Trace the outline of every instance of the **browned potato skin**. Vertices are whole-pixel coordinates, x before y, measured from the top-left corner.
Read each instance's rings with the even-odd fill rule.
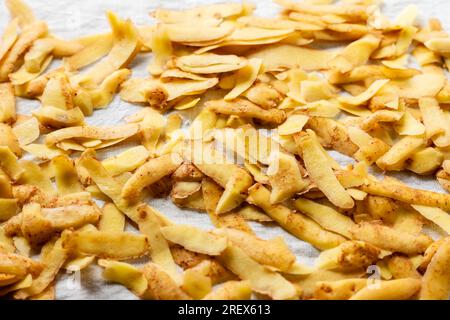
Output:
[[[277,107],[282,100],[282,95],[270,85],[265,83],[257,83],[246,91],[244,95],[249,100],[264,109],[269,109]]]
[[[320,117],[311,117],[306,126],[315,131],[322,145],[327,148],[331,148],[337,151],[349,156],[353,156],[360,148],[352,142],[344,126],[336,121],[331,119]]]
[[[450,237],[446,237],[443,241],[432,258],[422,279],[422,288],[418,297],[422,300],[448,300],[450,293]]]
[[[228,281],[223,284],[213,291],[204,297],[203,300],[240,300],[244,299],[247,300],[251,299],[251,294],[252,292],[249,284],[243,281]]]
[[[32,80],[28,83],[26,90],[26,94],[30,97],[34,97],[42,95],[43,92],[49,80],[56,74],[62,71],[64,69],[60,68],[56,68],[58,69],[52,70]]]
[[[420,280],[416,279],[406,278],[404,279],[399,279],[387,281],[383,281],[376,287],[367,287],[362,289],[352,296],[349,300],[404,300],[409,299],[414,296],[416,292],[420,290],[421,284]]]
[[[12,84],[8,82],[9,83],[0,83],[0,95],[1,99],[0,104],[0,122],[11,123],[16,120],[16,106],[14,94],[14,88]]]
[[[181,208],[185,208],[198,211],[200,212],[204,212],[206,211],[202,192],[203,191],[199,190],[198,191],[194,193],[183,198],[176,197],[176,195],[172,194],[171,193],[171,198],[174,203]]]
[[[389,224],[394,222],[396,217],[396,211],[398,207],[394,200],[384,197],[369,195],[363,201],[367,214],[370,214],[373,219],[380,219],[384,222]]]
[[[388,197],[406,203],[423,205],[428,206],[438,207],[444,210],[450,210],[450,195],[424,190],[414,189],[403,184],[381,181],[382,182],[370,181],[370,182],[359,187],[361,190],[373,195]]]
[[[172,175],[172,178],[176,181],[198,182],[201,182],[205,175],[198,169],[192,164],[187,163],[183,163]]]
[[[364,269],[368,266],[377,262],[380,250],[374,246],[366,242],[360,241],[347,241],[340,245],[341,251],[338,258],[339,265],[347,271],[356,270],[363,268]]]
[[[39,206],[39,211],[35,212],[35,211],[32,212],[26,209],[28,205],[23,208],[23,210],[21,214],[22,218],[21,225],[20,229],[22,234],[31,244],[36,245],[44,243],[48,241],[52,236],[54,231],[51,222],[42,215],[40,207]]]
[[[255,261],[267,266],[272,266],[280,270],[288,270],[296,260],[295,256],[286,245],[284,241],[276,241],[275,239],[269,240],[265,240],[249,234],[245,232],[238,231],[230,228],[217,229],[217,234],[227,237],[230,242],[241,249]]]
[[[154,183],[148,187],[153,197],[159,198],[163,198],[169,195],[172,189],[173,185],[173,181],[170,176],[167,176]]]
[[[293,283],[301,288],[302,292],[301,299],[313,299],[314,292],[316,288],[317,283],[321,282],[334,282],[343,280],[354,279],[360,279],[365,276],[365,272],[358,271],[356,272],[341,272],[330,270],[323,270],[319,269],[312,272],[311,274],[298,276],[296,275],[285,275],[285,277]]]
[[[175,245],[170,248],[173,257],[176,264],[183,268],[184,270],[192,268],[204,261],[210,261],[210,268],[207,276],[210,277],[213,284],[221,283],[236,278],[231,272],[220,264],[217,260],[206,255],[201,254],[190,251],[181,247],[182,246]]]
[[[433,241],[430,237],[424,234],[414,235],[404,232],[396,230],[380,224],[368,222],[361,222],[350,229],[350,233],[352,234],[353,239],[358,240],[366,241],[379,248],[395,252],[399,252],[411,255],[425,252],[427,248]]]
[[[443,170],[439,170],[436,174],[436,177],[441,186],[448,192],[450,192],[450,174]]]
[[[231,212],[224,214],[220,215],[216,214],[216,208],[220,198],[223,193],[223,189],[210,178],[206,178],[202,180],[202,189],[203,197],[205,205],[205,209],[210,217],[212,223],[217,227],[221,227],[234,228],[246,232],[253,234],[253,231],[242,216],[232,210]]]
[[[287,207],[279,204],[272,205],[269,200],[270,196],[270,191],[258,182],[249,189],[249,197],[247,198],[247,202],[258,206],[274,220],[278,222],[284,229],[298,238],[309,242],[321,250],[324,250],[336,247],[345,241],[344,237],[332,232],[325,230],[312,220],[300,214],[293,211]]]
[[[443,243],[445,239],[446,238],[442,238],[432,243],[426,250],[423,256],[424,258],[418,268],[421,273],[425,273],[426,270],[431,260],[439,248]]]
[[[142,270],[148,282],[148,287],[143,296],[144,299],[157,300],[189,300],[193,299],[189,296],[179,287],[176,284],[168,274],[153,263],[147,263]]]
[[[33,260],[24,256],[18,254],[8,253],[4,253],[0,252],[0,269],[3,264],[7,266],[16,265],[17,267],[15,274],[16,276],[23,277],[28,273],[30,273],[34,276],[38,276],[44,266],[39,262]]]
[[[387,265],[394,279],[409,278],[413,278],[420,279],[421,277],[420,273],[415,269],[410,259],[407,257],[399,255],[394,255],[388,259]]]
[[[253,103],[248,100],[241,99],[237,99],[229,102],[219,100],[211,101],[206,104],[209,109],[214,112],[219,114],[230,115],[234,115],[239,116],[245,118],[254,118],[271,125],[279,125],[283,123],[286,119],[286,115],[283,110],[275,109],[270,109],[266,110]]]
[[[357,292],[363,288],[367,285],[367,279],[344,279],[346,280],[332,281],[320,281],[316,283],[312,298],[318,300],[347,300]]]

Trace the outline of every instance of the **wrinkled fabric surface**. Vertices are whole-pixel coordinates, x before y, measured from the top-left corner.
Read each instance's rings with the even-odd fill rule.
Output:
[[[138,25],[151,24],[153,21],[149,14],[154,8],[161,7],[173,9],[181,9],[203,4],[209,4],[217,2],[226,2],[226,0],[137,0],[130,1],[116,0],[80,0],[76,1],[66,0],[51,1],[39,0],[27,0],[37,17],[46,21],[52,33],[61,38],[68,39],[108,31],[109,27],[105,15],[106,11],[111,10],[121,16],[130,18]],[[103,280],[100,267],[92,265],[80,273],[60,275],[58,280],[56,290],[58,299],[137,299],[134,295],[122,286],[108,283]],[[442,0],[426,0],[422,1],[402,0],[386,0],[382,11],[390,17],[394,17],[408,4],[415,3],[419,8],[421,22],[432,17],[440,18],[444,28],[450,31],[450,19],[446,19],[450,13],[450,1]],[[318,253],[312,246],[288,234],[276,226],[265,226],[255,223],[251,223],[252,227],[259,236],[266,239],[282,235],[290,247],[297,256],[299,262],[311,265]],[[206,214],[179,209],[168,199],[150,199],[149,203],[162,212],[175,222],[195,225],[206,229],[213,227]],[[136,112],[143,107],[128,104],[122,101],[117,96],[107,109],[95,111],[91,117],[86,118],[87,123],[94,125],[112,125],[123,122],[123,118]],[[408,183],[412,187],[444,192],[433,177],[420,177],[407,173],[396,174],[388,173]],[[133,73],[132,77],[143,77],[148,75],[146,68],[151,58],[151,54],[141,54],[135,60],[131,66]],[[267,16],[274,16],[278,11],[280,7],[269,0],[252,1],[257,5],[256,15]],[[38,101],[18,100],[18,112],[27,114],[39,105]],[[3,30],[9,19],[8,13],[2,2],[0,6],[0,30]],[[352,160],[332,151],[333,156],[343,165],[349,164]],[[102,157],[118,152],[125,147],[120,145],[98,155]],[[194,118],[192,112],[186,111],[181,115],[187,120]]]

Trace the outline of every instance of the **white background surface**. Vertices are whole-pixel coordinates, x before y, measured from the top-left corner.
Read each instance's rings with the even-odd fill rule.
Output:
[[[46,21],[52,33],[59,37],[67,39],[108,31],[110,30],[104,13],[108,10],[112,10],[122,17],[130,18],[138,25],[152,24],[149,13],[154,9],[160,7],[175,9],[187,8],[200,4],[207,4],[227,1],[207,0],[124,0],[60,0],[56,1],[40,0],[28,0],[27,2],[33,9],[36,16]],[[102,280],[101,271],[97,266],[93,265],[79,275],[73,276],[63,275],[59,277],[57,287],[57,299],[135,299],[134,295],[120,285],[109,284]],[[404,0],[386,0],[382,11],[389,16],[394,18],[407,4],[416,3],[419,8],[421,22],[430,17],[439,17],[446,30],[450,30],[450,0],[424,0],[420,1]],[[312,264],[318,252],[308,244],[301,241],[284,232],[278,227],[265,227],[252,222],[251,226],[260,237],[269,238],[279,235],[283,235],[290,247],[296,254],[300,263]],[[167,199],[155,199],[148,203],[157,208],[176,222],[191,224],[206,228],[212,227],[207,214],[180,210]],[[123,117],[133,114],[141,108],[121,101],[117,96],[107,109],[95,111],[94,115],[86,119],[89,124],[96,125],[116,124],[123,121]],[[403,174],[397,176],[412,186],[419,188],[442,191],[434,178],[419,178],[415,176]],[[252,2],[258,5],[255,15],[274,16],[280,8],[269,0],[256,0]],[[140,56],[132,63],[133,77],[140,77],[147,76],[146,67],[151,56],[147,54]],[[39,107],[37,101],[19,100],[19,113],[28,113],[31,109]],[[8,13],[3,3],[0,6],[0,30],[3,30],[9,19]],[[348,163],[349,159],[338,155],[333,154],[342,165]],[[189,118],[189,114],[185,113],[184,117]]]

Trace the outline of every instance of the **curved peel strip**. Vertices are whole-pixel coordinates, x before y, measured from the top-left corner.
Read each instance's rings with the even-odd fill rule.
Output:
[[[110,127],[99,127],[83,126],[66,128],[55,131],[47,135],[45,141],[47,145],[53,145],[65,140],[76,138],[84,138],[104,140],[110,140],[128,138],[134,135],[139,132],[140,128],[139,124],[128,124],[124,125]]]
[[[248,256],[243,250],[237,247],[229,245],[219,258],[219,261],[223,263],[226,267],[239,276],[243,280],[248,280],[253,290],[260,293],[268,295],[274,299],[293,299],[297,297],[297,292],[294,286],[280,275],[277,273],[269,270],[268,268],[261,265]]]
[[[252,86],[256,79],[259,73],[261,67],[262,61],[261,59],[251,59],[248,61],[248,65],[240,69],[236,74],[236,82],[235,86],[223,99],[227,101],[235,99]]]
[[[92,67],[78,79],[80,84],[85,84],[89,86],[98,84],[115,71],[126,66],[139,51],[140,47],[139,35],[137,29],[130,20],[121,20],[116,15],[111,12],[108,13],[108,18],[113,34],[113,46],[107,57],[102,60]]]
[[[189,225],[173,225],[161,228],[161,232],[167,240],[185,247],[187,250],[213,256],[218,256],[227,248],[227,242],[226,238],[210,233]]]
[[[228,72],[240,69],[247,65],[247,59],[239,57],[235,55],[221,55],[209,53],[203,54],[198,54],[183,56],[176,59],[176,63],[177,67],[186,72],[190,72],[196,74],[204,74],[219,73]]]

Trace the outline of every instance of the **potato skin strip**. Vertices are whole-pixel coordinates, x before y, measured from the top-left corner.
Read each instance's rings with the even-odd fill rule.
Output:
[[[139,226],[140,231],[146,235],[151,249],[150,253],[155,263],[157,263],[169,273],[174,282],[180,283],[181,280],[177,272],[167,243],[160,231],[160,217],[154,209],[146,205],[138,204],[130,206],[121,196],[121,184],[111,176],[101,164],[100,162],[85,154],[79,161],[81,166],[85,168],[89,173],[94,181],[100,189],[103,192],[112,200],[119,210],[126,214],[129,218]]]
[[[263,47],[248,55],[248,59],[257,58],[262,59],[264,68],[265,71],[278,70],[301,68],[306,71],[321,70],[329,69],[328,62],[337,55],[337,51],[329,50],[319,50],[307,48],[286,44],[274,44]]]
[[[17,291],[21,289],[27,288],[31,286],[33,280],[31,274],[29,274],[22,280],[18,282],[15,282],[13,285],[0,289],[0,296],[2,297],[6,295],[11,292]]]
[[[170,276],[175,283],[180,284],[181,282],[181,278],[179,272],[178,272],[168,244],[162,232],[161,223],[155,211],[147,205],[139,205],[137,208],[139,219],[137,222],[140,231],[147,236],[150,248],[150,253],[153,263],[164,269],[166,273]]]
[[[109,259],[124,260],[138,258],[146,254],[148,250],[148,240],[146,236],[122,232],[90,231],[77,231],[73,232],[68,232],[62,237],[62,246],[71,252],[75,252],[87,255],[94,255],[102,258]]]
[[[301,154],[307,170],[311,178],[318,187],[327,197],[332,203],[338,207],[345,208],[352,208],[354,205],[354,201],[339,182],[334,174],[327,158],[322,151],[313,131],[308,130],[306,135],[300,136],[295,134],[295,140]]]
[[[192,300],[172,279],[165,271],[153,263],[149,263],[144,266],[142,271],[147,280],[148,284],[147,290],[144,292],[143,297],[145,299],[158,300]]]
[[[8,75],[13,72],[21,55],[30,47],[35,40],[44,35],[48,31],[46,23],[41,21],[37,21],[32,24],[28,25],[23,31],[13,46],[3,60],[0,65],[0,81],[5,81],[8,79]]]
[[[25,299],[32,296],[42,293],[55,278],[58,272],[66,260],[68,256],[68,251],[64,248],[62,244],[63,241],[61,237],[54,244],[50,250],[47,254],[43,256],[42,263],[46,266],[37,278],[33,279],[32,285],[28,288],[22,289],[18,291],[13,296],[18,299]]]
[[[380,38],[373,35],[369,34],[353,42],[349,45],[334,59],[328,64],[333,68],[337,69],[339,72],[344,73],[351,71],[354,68],[366,64],[369,59],[371,54],[378,48],[380,42]]]
[[[136,28],[130,20],[121,20],[113,12],[108,12],[107,17],[113,33],[113,46],[108,56],[89,69],[86,73],[82,75],[82,79],[86,79],[90,83],[96,85],[103,81],[108,76],[121,68],[125,67],[140,50],[140,44],[138,32]]]
[[[240,248],[229,245],[225,251],[221,255],[218,259],[225,266],[244,280],[248,280],[253,290],[260,293],[268,295],[274,299],[293,299],[297,298],[297,292],[294,286],[280,275],[259,264],[247,255]]]
[[[412,205],[412,207],[427,219],[431,221],[437,225],[442,229],[448,234],[450,234],[450,217],[447,212],[439,208],[416,205]]]
[[[436,99],[432,98],[420,98],[419,101],[419,107],[421,111],[427,137],[432,139],[435,145],[439,147],[446,147],[450,145],[450,135],[449,122],[445,115],[441,109]]]
[[[153,57],[152,61],[148,67],[148,71],[155,76],[159,75],[164,72],[165,66],[167,62],[173,54],[173,48],[166,29],[162,25],[158,25],[151,38],[150,43],[152,51]]]
[[[384,79],[382,80],[378,80],[371,84],[371,85],[367,90],[360,94],[356,96],[348,97],[339,97],[338,99],[341,103],[358,106],[363,104],[367,101],[371,99],[380,89],[390,81],[389,79]]]
[[[395,144],[382,156],[375,162],[381,169],[386,170],[398,170],[402,169],[406,160],[420,148],[424,146],[425,142],[422,137],[406,136],[400,140]]]
[[[211,292],[204,297],[203,296],[203,300],[249,300],[251,297],[252,291],[250,283],[247,281],[227,281]]]
[[[358,150],[358,146],[352,142],[349,136],[347,128],[340,123],[334,120],[321,117],[310,117],[308,121],[307,126],[314,131],[317,135],[320,141],[322,146],[326,148],[331,148],[339,152],[349,156],[353,156]]]
[[[174,225],[161,228],[161,232],[167,240],[185,247],[187,250],[203,254],[215,256],[220,255],[224,251],[227,246],[227,240],[223,237],[216,235],[188,225]]]
[[[113,176],[121,174],[125,172],[132,171],[144,164],[150,154],[144,146],[139,146],[128,149],[121,153],[113,157],[103,160],[102,164],[109,173]]]
[[[125,125],[111,127],[95,127],[85,126],[65,128],[58,130],[54,131],[46,136],[45,141],[47,145],[54,145],[62,141],[74,138],[82,138],[104,140],[112,140],[117,139],[128,138],[134,135],[139,132],[140,128],[139,124],[129,124]]]
[[[250,227],[245,220],[239,213],[231,211],[224,214],[217,214],[217,206],[223,193],[223,191],[221,187],[210,179],[206,178],[202,180],[202,193],[204,200],[206,210],[214,226],[218,227],[224,227],[231,228],[239,230],[250,233],[254,233]]]
[[[323,300],[347,300],[351,297],[357,292],[366,287],[368,283],[368,279],[343,279],[345,280],[331,281],[318,281],[315,286],[313,297],[314,299]]]
[[[11,48],[17,39],[18,35],[18,19],[13,19],[7,26],[2,36],[2,42],[0,45],[0,61],[1,61],[10,48]]]
[[[432,242],[431,238],[430,238],[424,234],[417,235],[417,236],[406,232],[388,227],[367,222],[362,222],[357,225],[353,226],[349,231],[353,239],[358,240],[366,241],[382,249],[391,251],[404,253],[408,255],[411,255],[423,253]]]
[[[369,180],[367,184],[361,185],[359,189],[373,195],[382,196],[401,201],[407,203],[440,208],[446,211],[450,211],[450,195],[446,194],[443,194],[426,190],[414,189],[403,184],[387,182],[378,182]]]
[[[75,169],[74,165],[72,161],[68,156],[64,155],[59,155],[61,156],[54,157],[51,161],[55,171],[55,180],[59,194],[64,195],[84,191],[78,179],[78,175]]]
[[[221,55],[206,53],[207,54],[195,55],[190,55],[179,57],[176,61],[176,66],[183,71],[188,72],[195,74],[208,74],[228,72],[237,70],[247,66],[247,60],[243,58],[239,57],[235,55]]]
[[[31,203],[25,205],[22,210],[21,215],[16,217],[21,219],[20,232],[29,243],[36,245],[42,244],[48,241],[51,237],[53,232],[51,222],[42,215],[41,205],[35,203]],[[8,223],[12,221],[10,220]]]
[[[338,247],[321,252],[315,263],[316,268],[321,269],[329,269],[338,271],[349,272],[353,271],[364,270],[369,266],[376,263],[379,259],[380,254],[380,250],[374,246],[366,242],[360,241],[347,241],[338,246]]]
[[[6,0],[5,3],[12,17],[13,17],[18,20],[19,26],[24,27],[35,22],[36,19],[31,9],[24,1],[20,0]]]
[[[382,281],[378,286],[374,285],[363,288],[350,298],[350,300],[405,300],[410,298],[416,293],[420,290],[421,285],[420,280],[408,278],[406,279],[399,279],[388,281]]]
[[[14,93],[14,89],[11,83],[0,83],[0,123],[5,122],[9,123],[14,121],[16,117],[16,105]]]
[[[84,115],[80,108],[76,107],[68,110],[64,110],[59,108],[49,106],[45,106],[31,112],[39,121],[43,125],[51,127],[58,129],[68,127],[83,125],[84,121]]]
[[[272,189],[270,201],[273,203],[280,203],[290,198],[307,187],[307,182],[303,180],[298,163],[294,156],[281,152],[276,157],[275,162],[277,162],[278,167],[275,173],[270,172],[269,179]],[[268,171],[270,171],[271,167],[270,165]]]
[[[64,59],[64,65],[71,71],[76,71],[84,67],[93,63],[110,52],[113,46],[113,37],[111,33],[108,34],[98,35],[90,37],[93,41],[92,40],[89,44],[85,44],[84,48],[77,52],[73,55]]]
[[[270,203],[270,191],[260,184],[256,184],[249,189],[248,202],[259,207],[276,222],[287,231],[296,237],[309,243],[321,250],[329,249],[337,246],[346,240],[345,238],[336,234],[325,230],[312,220],[300,214],[292,212],[290,209],[282,205],[276,204],[274,205]]]
[[[4,170],[9,177],[13,180],[16,181],[21,177],[24,172],[24,169],[20,166],[17,158],[8,147],[2,146],[0,146],[0,168]]]
[[[166,25],[166,29],[169,37],[171,41],[176,42],[183,42],[187,43],[194,42],[203,42],[216,40],[221,39],[233,32],[234,28],[232,24],[223,24],[217,27],[206,26],[198,26],[182,25],[181,29],[179,25]]]
[[[450,290],[450,274],[449,276],[450,268],[450,238],[446,237],[438,248],[436,252],[431,259],[431,260],[422,279],[422,287],[419,295],[419,299],[424,300],[447,300]]]
[[[11,126],[7,124],[0,123],[0,146],[2,146],[6,147],[10,149],[14,155],[19,156],[23,155],[22,154],[21,148],[24,147],[19,144],[19,140]]]
[[[0,252],[0,274],[7,274],[15,276],[21,278],[25,277],[29,273],[35,277],[39,275],[42,270],[43,266],[40,262],[37,262],[27,257],[17,254],[4,252]]]
[[[321,4],[319,5],[304,3],[300,3],[288,0],[276,0],[274,1],[287,9],[297,12],[319,16],[328,14],[342,16],[346,18],[354,18],[358,19],[363,20],[367,19],[366,7],[362,5],[355,5],[349,4],[336,6],[336,5]]]
[[[27,145],[33,142],[37,139],[39,138],[40,132],[39,122],[36,118],[32,117],[31,118],[25,121],[21,122],[14,126],[12,130],[14,134],[17,138],[21,146]]]
[[[207,108],[212,111],[219,114],[228,115],[235,115],[240,117],[249,118],[254,118],[273,125],[279,125],[285,121],[286,117],[285,112],[281,110],[275,109],[266,110],[258,106],[247,100],[239,99],[230,102],[215,100],[217,101],[211,101],[207,103]]]
[[[168,154],[157,158],[151,159],[146,163],[137,169],[133,175],[125,184],[122,190],[121,196],[126,199],[136,199],[144,188],[156,182],[162,178],[172,173],[183,163],[183,159],[178,154],[174,153],[175,154]]]
[[[106,231],[119,232],[124,231],[125,225],[125,217],[123,213],[112,203],[106,203],[102,209],[102,214],[98,224],[99,231]]]
[[[249,233],[229,228],[221,228],[213,231],[214,233],[225,237],[235,246],[240,248],[248,255],[257,262],[263,265],[271,266],[283,271],[289,270],[296,260],[295,256],[289,249],[281,236],[270,240],[263,240]]]
[[[102,274],[104,279],[114,282],[119,283],[123,285],[134,293],[138,296],[142,296],[147,289],[148,283],[142,271],[132,265],[125,263],[116,261],[104,260],[99,260],[99,265],[105,268],[104,269]]]
[[[16,215],[19,209],[17,199],[10,199],[0,198],[0,222],[2,222],[6,221]]]
[[[313,201],[303,198],[299,198],[294,201],[294,207],[301,212],[315,221],[325,229],[334,232],[348,238],[352,237],[351,236],[349,229],[356,224],[348,217],[342,214],[327,206],[319,204]]]
[[[78,228],[88,224],[95,224],[99,220],[101,213],[99,209],[95,204],[84,205],[80,205],[69,205],[60,207],[52,208],[43,208],[42,213],[45,218],[50,221],[52,228],[57,231],[62,231],[69,228]]]
[[[236,85],[224,98],[224,100],[229,101],[235,99],[252,86],[255,81],[257,77],[261,67],[262,61],[261,59],[250,59],[247,66],[239,70],[236,74]]]

